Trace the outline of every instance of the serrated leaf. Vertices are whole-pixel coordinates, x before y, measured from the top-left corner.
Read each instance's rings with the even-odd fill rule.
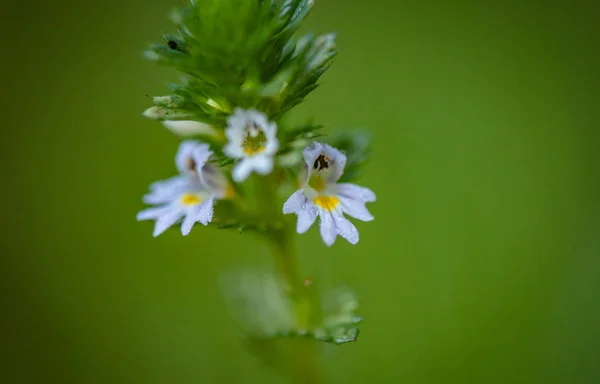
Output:
[[[170,96],[159,96],[153,97],[153,102],[156,106],[171,109],[177,109],[183,107],[186,103],[183,97],[175,95]]]

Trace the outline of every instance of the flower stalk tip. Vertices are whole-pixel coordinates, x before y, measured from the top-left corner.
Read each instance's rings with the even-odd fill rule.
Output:
[[[251,278],[236,292],[235,303],[242,296],[247,303],[243,307],[258,309],[240,317],[252,338],[266,340],[283,337],[306,338],[340,344],[356,340],[360,318],[354,313],[358,306],[353,295],[322,295],[315,284],[303,274],[294,246],[297,235],[307,233],[319,218],[318,230],[324,244],[331,248],[339,236],[352,245],[359,243],[359,233],[354,220],[368,222],[375,219],[365,204],[377,201],[374,192],[353,182],[369,157],[369,137],[356,133],[327,136],[328,140],[321,140],[323,126],[311,123],[294,125],[286,118],[288,113],[318,87],[320,77],[330,68],[337,53],[336,34],[299,35],[298,30],[315,4],[312,0],[197,0],[185,2],[169,14],[177,30],[172,34],[163,34],[163,42],[150,45],[144,56],[150,60],[177,69],[182,75],[180,83],[167,85],[171,94],[151,98],[152,104],[142,115],[157,122],[182,139],[174,157],[175,174],[170,178],[153,182],[141,200],[149,206],[137,214],[137,220],[154,222],[153,236],[159,236],[170,228],[177,228],[185,237],[193,231],[201,234],[205,227],[254,233],[272,245],[279,275],[261,280]],[[304,348],[297,353],[299,374],[316,370],[315,354]],[[314,382],[315,376],[307,374],[301,382]],[[333,304],[327,304],[327,297],[333,297]]]

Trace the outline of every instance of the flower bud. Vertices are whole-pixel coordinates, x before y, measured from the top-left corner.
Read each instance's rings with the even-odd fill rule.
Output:
[[[179,136],[185,137],[190,136],[199,135],[216,136],[216,131],[211,125],[204,123],[195,121],[187,120],[176,121],[170,120],[166,120],[168,121],[163,121],[163,125],[172,132]]]

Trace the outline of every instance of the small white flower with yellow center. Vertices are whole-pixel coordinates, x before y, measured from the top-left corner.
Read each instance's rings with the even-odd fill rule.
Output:
[[[279,143],[277,139],[277,125],[268,121],[267,116],[256,110],[245,110],[237,108],[232,115],[228,118],[227,125],[225,132],[228,142],[223,150],[226,155],[234,159],[240,159],[233,169],[232,174],[233,181],[242,182],[253,172],[263,175],[269,174],[273,168],[273,158],[279,147]]]
[[[207,162],[212,154],[208,145],[195,141],[184,141],[180,146],[175,161],[180,175],[153,183],[150,187],[150,193],[144,196],[144,203],[159,206],[146,209],[137,214],[137,220],[156,220],[153,236],[157,236],[176,223],[182,220],[181,231],[184,236],[189,234],[194,224],[199,222],[205,225],[212,221],[215,199],[229,198],[232,194],[231,186],[226,178],[217,167]]]
[[[303,152],[303,157],[306,164],[302,177],[302,187],[289,197],[283,207],[283,214],[289,214],[294,213],[298,215],[297,230],[299,234],[305,233],[315,221],[317,216],[320,216],[320,235],[327,246],[332,246],[338,234],[352,244],[356,244],[359,240],[359,234],[354,225],[344,217],[344,213],[362,221],[372,221],[373,217],[367,209],[365,203],[376,201],[376,195],[369,189],[348,183],[337,183],[343,173],[346,162],[346,156],[342,153],[329,145],[315,142],[308,146]]]

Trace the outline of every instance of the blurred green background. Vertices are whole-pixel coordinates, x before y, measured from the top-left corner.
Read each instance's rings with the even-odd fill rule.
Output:
[[[483,383],[600,383],[600,227],[598,6],[591,2],[525,1],[504,2],[376,1],[318,0],[306,28],[319,32],[338,31],[341,54],[317,91],[293,113],[299,121],[311,116],[333,127],[367,127],[374,133],[374,156],[359,183],[375,190],[379,200],[369,206],[376,218],[373,223],[358,223],[362,241],[355,247],[339,240],[331,250],[323,245],[315,228],[298,241],[305,272],[326,285],[348,284],[360,294],[365,321],[357,344],[323,347],[324,366],[330,382]],[[163,82],[176,79],[176,73],[143,60],[142,49],[172,27],[165,16],[176,0],[74,1],[6,1],[3,12],[3,110],[2,149],[4,210],[0,280],[2,303],[2,383],[261,383],[282,381],[245,351],[218,289],[219,274],[242,265],[272,267],[268,250],[249,236],[199,229],[184,239],[175,230],[153,240],[151,223],[134,221],[149,182],[172,175],[178,139],[156,123],[142,118],[141,113],[151,102],[145,95],[167,94]]]

